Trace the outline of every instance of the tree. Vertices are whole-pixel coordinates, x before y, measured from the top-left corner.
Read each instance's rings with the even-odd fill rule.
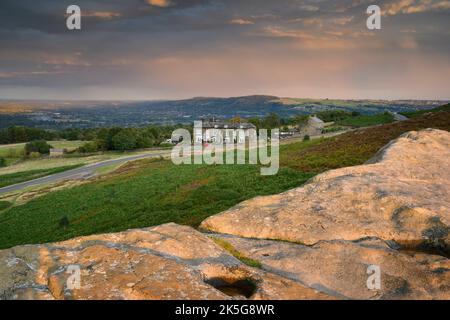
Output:
[[[296,126],[300,129],[308,123],[309,119],[309,115],[296,115],[294,118],[294,122]]]
[[[262,126],[262,124],[260,119],[258,118],[251,118],[247,120],[249,124],[250,123],[253,124],[256,128],[258,131]]]
[[[143,134],[139,134],[136,139],[136,148],[148,148],[152,146],[154,142],[153,139]]]
[[[37,140],[29,142],[25,145],[25,151],[28,156],[32,153],[49,154],[52,147],[52,146],[48,144],[45,140]]]
[[[98,147],[97,143],[94,141],[92,142],[88,142],[84,144],[78,148],[78,151],[82,153],[92,153],[97,152],[99,148]]]
[[[281,123],[281,120],[279,116],[275,113],[270,113],[270,114],[266,116],[263,122],[264,122],[265,129],[271,129],[280,127]]]
[[[230,123],[234,124],[238,124],[242,122],[242,121],[241,117],[238,116],[230,119]]]
[[[112,138],[112,142],[113,150],[117,150],[121,151],[132,150],[136,148],[137,142],[136,135],[129,129],[124,129],[118,133]]]

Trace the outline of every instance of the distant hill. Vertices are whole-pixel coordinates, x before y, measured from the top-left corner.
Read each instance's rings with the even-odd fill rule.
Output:
[[[182,100],[132,101],[0,101],[0,128],[16,125],[20,125],[47,128],[51,129],[77,127],[122,126],[143,126],[151,124],[162,124],[191,123],[199,118],[213,116],[220,118],[230,118],[238,116],[245,118],[258,117],[263,117],[270,113],[275,113],[283,117],[290,117],[297,114],[312,114],[327,110],[357,111],[363,114],[375,114],[387,111],[396,112],[412,112],[432,109],[444,103],[440,101],[421,101],[349,100],[307,99],[286,98],[264,95],[253,95],[249,96],[224,98],[206,97],[199,97]]]

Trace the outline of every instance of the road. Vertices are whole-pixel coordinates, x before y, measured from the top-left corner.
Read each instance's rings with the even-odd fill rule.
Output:
[[[156,158],[170,154],[170,150],[166,152],[163,151],[157,154],[153,153],[149,154],[144,154],[132,156],[109,160],[104,161],[88,165],[78,168],[47,176],[24,182],[0,188],[0,194],[3,194],[16,191],[19,191],[25,188],[33,186],[41,185],[49,183],[55,183],[67,180],[76,179],[81,179],[89,177],[94,175],[95,171],[101,168],[113,165],[124,163],[130,161],[138,160],[148,158]]]

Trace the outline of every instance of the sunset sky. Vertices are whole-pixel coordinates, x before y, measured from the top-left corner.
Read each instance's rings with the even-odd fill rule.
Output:
[[[450,0],[167,0],[0,0],[0,99],[102,99],[113,100],[174,99],[198,96],[235,96],[253,94],[266,94],[284,97],[327,98],[450,99]],[[67,5],[78,4],[82,11],[82,31],[67,31],[65,13]],[[382,7],[382,30],[372,32],[366,28],[366,9],[371,3]]]

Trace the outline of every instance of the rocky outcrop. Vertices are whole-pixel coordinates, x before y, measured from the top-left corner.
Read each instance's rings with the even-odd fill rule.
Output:
[[[450,132],[429,129],[418,132],[409,132],[389,144],[365,165],[329,171],[314,178],[307,185],[278,195],[256,198],[246,201],[227,211],[209,218],[202,223],[201,228],[211,232],[221,233],[236,249],[261,262],[263,269],[299,282],[307,286],[340,298],[369,299],[450,299],[450,244],[449,240],[450,220]],[[369,266],[376,266],[380,270],[381,288],[369,291],[367,284]]]
[[[340,299],[450,299],[450,260],[442,256],[410,252],[404,252],[393,249],[385,242],[378,239],[368,239],[356,242],[339,240],[329,241],[323,241],[311,246],[285,242],[253,239],[222,235],[221,237],[231,244],[236,250],[249,257],[260,261],[264,270],[282,276]],[[368,286],[370,266],[376,266],[380,272],[380,288]]]
[[[282,240],[312,245],[322,240],[355,240],[371,237],[394,241],[401,245],[438,244],[444,247],[449,245],[450,205],[450,133],[446,131],[434,130],[406,133],[381,150],[368,164],[334,170],[319,175],[304,186],[278,195],[255,198],[244,202],[229,210],[209,218],[202,223],[201,228],[210,231],[252,238]]]
[[[128,231],[119,233],[82,237],[60,243],[22,246],[0,251],[0,299],[194,299],[199,300],[210,299],[328,299],[332,297],[292,280],[257,269],[248,267],[217,245],[208,237],[189,227],[170,224],[152,228]],[[74,282],[75,268],[79,268],[79,286]]]
[[[339,169],[321,174],[302,187],[277,195],[248,200],[225,212],[209,218],[202,223],[201,228],[209,233],[202,233],[191,228],[174,224],[110,234],[82,237],[58,243],[20,246],[0,251],[0,299],[450,299],[449,227],[450,223],[450,132],[436,130],[426,130],[405,134],[385,147],[368,163],[361,166]],[[79,268],[79,287],[73,285],[74,268]]]

